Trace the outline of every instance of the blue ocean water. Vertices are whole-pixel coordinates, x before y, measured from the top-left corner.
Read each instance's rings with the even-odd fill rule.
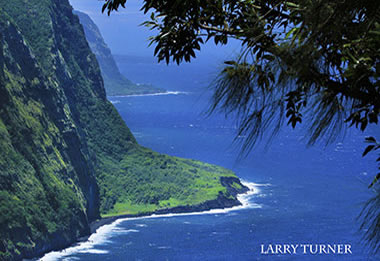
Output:
[[[375,133],[376,129],[369,129],[366,134],[353,130],[329,146],[318,144],[308,149],[304,131],[286,128],[266,147],[267,143],[261,142],[246,158],[238,160],[239,146],[234,140],[237,131],[234,119],[226,119],[221,113],[207,117],[203,114],[208,109],[210,94],[206,88],[213,76],[214,62],[203,61],[182,67],[158,65],[148,59],[130,58],[131,63],[119,58],[119,67],[128,78],[136,82],[151,83],[171,91],[181,91],[180,93],[168,95],[127,97],[109,97],[137,139],[140,144],[162,153],[205,161],[232,169],[245,181],[254,183],[258,193],[247,198],[251,207],[234,211],[215,213],[160,217],[124,220],[118,220],[115,224],[104,226],[86,242],[81,245],[47,255],[42,260],[274,260],[359,260],[376,259],[367,255],[361,242],[356,219],[364,203],[372,195],[367,187],[376,170],[374,157],[361,158],[364,137]],[[346,255],[265,255],[261,254],[261,245],[277,244],[352,244],[352,254]]]

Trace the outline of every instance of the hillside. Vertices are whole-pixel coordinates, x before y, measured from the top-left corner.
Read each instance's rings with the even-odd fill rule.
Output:
[[[145,213],[182,206],[197,206],[202,209],[237,205],[236,193],[245,191],[236,176],[229,170],[200,162],[162,155],[140,146],[114,107],[107,99],[98,63],[85,38],[83,29],[67,0],[0,0],[0,203],[0,260],[17,260],[34,257],[54,249],[60,249],[73,243],[80,237],[90,233],[89,224],[103,216],[118,215],[128,213]]]
[[[148,84],[135,84],[122,75],[119,70],[110,49],[105,42],[97,26],[87,14],[79,11],[73,11],[79,17],[80,21],[83,26],[86,37],[92,51],[95,55],[98,61],[103,79],[107,95],[109,96],[126,95],[135,95],[166,92],[165,90]]]

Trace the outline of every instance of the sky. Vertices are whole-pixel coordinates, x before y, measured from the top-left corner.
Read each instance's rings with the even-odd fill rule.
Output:
[[[107,44],[110,48],[113,54],[120,54],[138,56],[153,56],[154,47],[147,48],[149,43],[148,38],[154,34],[151,30],[139,25],[150,17],[144,15],[140,9],[142,5],[142,0],[128,0],[125,8],[120,8],[118,12],[114,12],[109,16],[105,13],[101,13],[101,9],[104,2],[103,0],[69,0],[74,9],[81,11],[88,14],[98,26]],[[201,59],[207,59],[211,58],[224,60],[235,56],[240,49],[238,42],[233,42],[226,47],[216,46],[212,43],[207,44],[197,56]]]

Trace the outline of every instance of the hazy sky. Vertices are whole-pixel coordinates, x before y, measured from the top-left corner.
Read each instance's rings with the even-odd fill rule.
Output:
[[[106,42],[114,54],[123,54],[141,56],[153,56],[153,47],[147,49],[148,43],[148,37],[152,35],[148,28],[139,25],[150,17],[144,17],[143,12],[139,11],[142,5],[142,0],[127,0],[126,9],[122,8],[117,12],[112,13],[110,17],[101,13],[101,8],[104,2],[101,0],[69,0],[74,9],[87,13],[94,21],[98,26]],[[231,56],[239,50],[237,43],[222,48],[213,44],[208,44],[198,56],[202,59],[214,58],[221,59],[225,59]]]
[[[146,49],[148,44],[147,38],[149,37],[150,33],[148,29],[138,25],[144,21],[144,16],[142,12],[139,12],[139,1],[135,0],[128,0],[127,9],[122,9],[118,12],[114,12],[111,16],[100,12],[104,1],[92,0],[70,0],[70,2],[75,9],[87,13],[92,18],[99,28],[103,36],[113,53],[118,54],[124,54],[147,55],[148,53]]]

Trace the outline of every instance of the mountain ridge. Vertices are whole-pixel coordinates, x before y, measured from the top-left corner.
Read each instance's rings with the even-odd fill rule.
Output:
[[[166,91],[164,89],[155,87],[149,84],[136,84],[129,80],[123,75],[121,74],[112,54],[110,49],[105,42],[98,27],[90,17],[90,16],[83,12],[74,9],[74,13],[78,16],[83,27],[86,37],[91,49],[95,55],[100,66],[106,90],[108,96],[129,95],[149,94],[156,93],[162,93]]]

